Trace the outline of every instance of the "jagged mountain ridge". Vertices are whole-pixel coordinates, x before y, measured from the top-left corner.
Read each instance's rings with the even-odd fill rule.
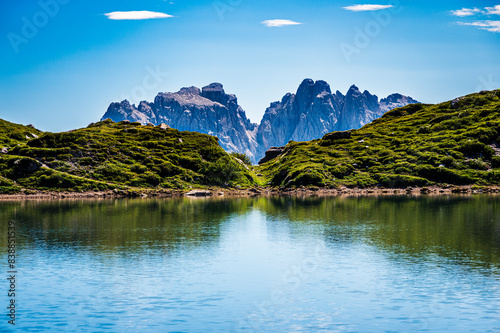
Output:
[[[124,120],[137,121],[143,124],[152,123],[156,125],[164,123],[173,128],[183,131],[191,131],[218,136],[220,145],[227,151],[237,151],[253,157],[257,144],[255,140],[257,125],[250,122],[243,109],[239,106],[235,95],[225,93],[220,83],[213,83],[201,89],[194,87],[183,88],[177,93],[159,93],[152,104],[142,100],[137,107],[125,100],[120,103],[112,103],[102,118],[103,120],[109,118],[116,122]]]
[[[249,155],[253,163],[257,162],[271,146],[281,146],[290,141],[305,141],[319,138],[328,132],[359,128],[377,118],[387,111],[412,103],[419,103],[410,97],[399,94],[393,94],[379,101],[377,95],[372,95],[367,91],[362,92],[353,84],[345,95],[338,91],[332,93],[328,83],[321,80],[315,82],[306,78],[300,85],[296,94],[287,93],[281,100],[274,102],[267,108],[260,124],[252,124],[239,104],[235,95],[225,93],[221,83],[213,83],[201,89],[195,87],[183,88],[177,93],[159,93],[153,103],[140,102],[138,106],[132,105],[126,100],[119,103],[112,103],[102,118],[109,118],[115,121],[130,120],[145,124],[150,122],[156,125],[164,123],[176,129],[194,131],[214,135],[218,137],[223,148],[228,151],[236,151]]]

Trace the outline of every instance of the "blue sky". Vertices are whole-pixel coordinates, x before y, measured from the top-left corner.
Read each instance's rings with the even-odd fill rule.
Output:
[[[2,2],[0,16],[0,118],[23,124],[31,123],[42,130],[61,131],[82,127],[100,119],[111,102],[128,98],[133,102],[144,99],[152,101],[159,91],[176,91],[185,86],[203,86],[213,82],[222,82],[227,93],[234,93],[252,121],[259,122],[267,106],[288,92],[295,92],[303,78],[324,79],[335,89],[345,93],[352,83],[383,98],[394,91],[409,95],[423,102],[436,103],[480,90],[500,88],[500,1],[379,1],[231,0],[158,0],[128,1],[25,0]]]

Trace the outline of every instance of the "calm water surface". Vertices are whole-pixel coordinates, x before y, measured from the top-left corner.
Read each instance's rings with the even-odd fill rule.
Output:
[[[192,199],[79,201],[0,202],[0,241],[2,258],[1,308],[8,306],[7,256],[7,224],[10,219],[17,224],[17,331],[32,332],[371,332],[425,331],[430,332],[500,332],[500,197],[477,196],[471,197],[408,198],[404,197],[303,199],[297,198]],[[4,314],[0,324],[0,331],[12,331]]]

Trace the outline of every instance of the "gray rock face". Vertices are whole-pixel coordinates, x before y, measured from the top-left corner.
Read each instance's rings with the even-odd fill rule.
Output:
[[[244,153],[255,160],[254,154],[257,144],[255,139],[256,135],[257,125],[250,122],[242,108],[238,105],[236,96],[225,93],[220,83],[213,83],[201,89],[194,87],[183,88],[177,93],[159,93],[153,103],[140,102],[138,108],[125,100],[120,103],[112,103],[102,118],[103,119],[109,118],[116,122],[126,120],[140,122],[144,125],[150,123],[154,125],[159,125],[163,124],[182,131],[193,131],[218,136],[220,145],[228,152],[234,151]]]
[[[410,104],[420,103],[408,96],[401,95],[401,94],[396,93],[390,95],[386,98],[381,99],[380,102],[380,108],[383,112],[384,113],[398,107],[401,107]]]
[[[183,88],[175,93],[159,93],[153,103],[141,102],[137,107],[126,101],[111,104],[102,119],[110,118],[114,121],[127,120],[156,125],[164,124],[182,131],[194,131],[218,136],[221,147],[230,152],[234,151],[247,154],[254,164],[262,158],[270,147],[280,147],[291,141],[305,141],[320,138],[327,133],[359,128],[379,117],[384,113],[397,107],[418,102],[409,97],[399,94],[393,94],[379,101],[377,95],[372,95],[367,91],[362,92],[353,84],[345,95],[338,91],[333,94],[328,83],[320,80],[315,82],[307,78],[300,85],[296,94],[287,93],[280,101],[273,102],[266,110],[260,125],[251,123],[243,109],[239,106],[235,95],[225,93],[221,83],[213,83],[200,89],[195,87]]]

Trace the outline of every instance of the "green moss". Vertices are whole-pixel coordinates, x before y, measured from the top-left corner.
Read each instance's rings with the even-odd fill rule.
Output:
[[[0,119],[0,148],[9,147],[13,147],[19,144],[23,144],[37,136],[39,136],[42,132],[34,128],[13,123]]]

